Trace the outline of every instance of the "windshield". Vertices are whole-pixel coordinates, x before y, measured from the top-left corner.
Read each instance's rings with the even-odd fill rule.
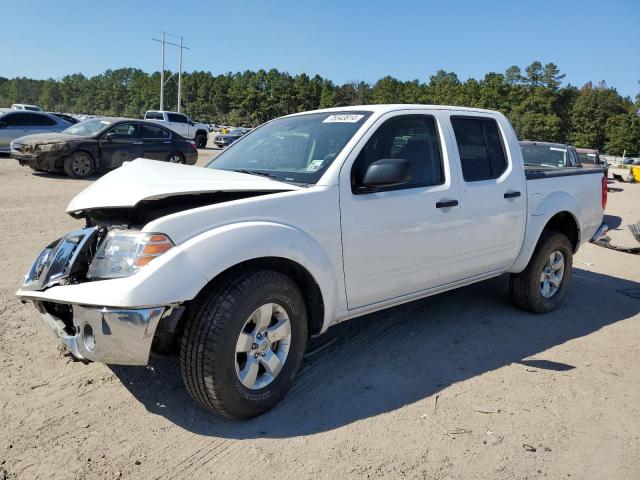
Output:
[[[561,168],[567,166],[567,151],[565,148],[555,147],[547,145],[526,145],[521,147],[522,152],[525,165],[532,165],[536,166]]]
[[[105,128],[113,122],[107,120],[101,119],[92,119],[90,120],[82,121],[64,130],[63,132],[69,134],[83,136],[92,136],[98,133]]]
[[[305,184],[316,183],[344,147],[371,114],[371,112],[350,112],[314,113],[276,119],[248,133],[238,140],[227,150],[210,162],[206,167],[225,170],[244,171],[248,173],[265,174],[281,181]]]

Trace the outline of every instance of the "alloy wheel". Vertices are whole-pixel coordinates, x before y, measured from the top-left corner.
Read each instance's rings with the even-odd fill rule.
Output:
[[[283,307],[275,303],[268,303],[259,307],[247,318],[236,341],[235,356],[235,365],[237,377],[245,387],[254,390],[265,387],[275,380],[282,369],[287,358],[291,342],[291,325],[288,314]]]
[[[543,268],[540,279],[540,289],[541,295],[545,298],[550,298],[554,296],[560,287],[564,275],[565,263],[563,254],[559,251],[554,251],[548,258]]]

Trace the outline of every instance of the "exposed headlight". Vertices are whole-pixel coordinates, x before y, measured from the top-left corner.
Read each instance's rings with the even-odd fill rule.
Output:
[[[153,260],[169,250],[174,246],[172,241],[164,234],[154,233],[144,233],[134,230],[111,230],[101,243],[89,267],[87,277],[93,279],[109,279],[126,277],[132,275]]]
[[[59,151],[63,151],[69,148],[69,143],[50,143],[46,144],[36,145],[35,150],[39,152],[45,153]]]

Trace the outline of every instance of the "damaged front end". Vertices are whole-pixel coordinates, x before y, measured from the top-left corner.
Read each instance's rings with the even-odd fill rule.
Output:
[[[175,333],[175,329],[184,308],[178,305],[164,305],[147,308],[123,308],[63,303],[37,298],[37,293],[35,298],[31,298],[46,327],[78,359],[114,364],[141,365],[147,364],[157,328],[163,332],[163,338],[167,336],[167,330],[173,329],[170,333]],[[54,287],[78,284],[92,281],[90,273],[91,265],[110,232],[119,230],[104,226],[92,226],[68,234],[50,244],[41,251],[26,276],[18,296],[30,297],[34,293]]]

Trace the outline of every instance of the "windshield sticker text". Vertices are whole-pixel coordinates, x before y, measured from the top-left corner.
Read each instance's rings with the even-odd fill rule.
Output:
[[[352,114],[333,114],[324,119],[322,123],[355,123],[364,117],[364,115]]]

